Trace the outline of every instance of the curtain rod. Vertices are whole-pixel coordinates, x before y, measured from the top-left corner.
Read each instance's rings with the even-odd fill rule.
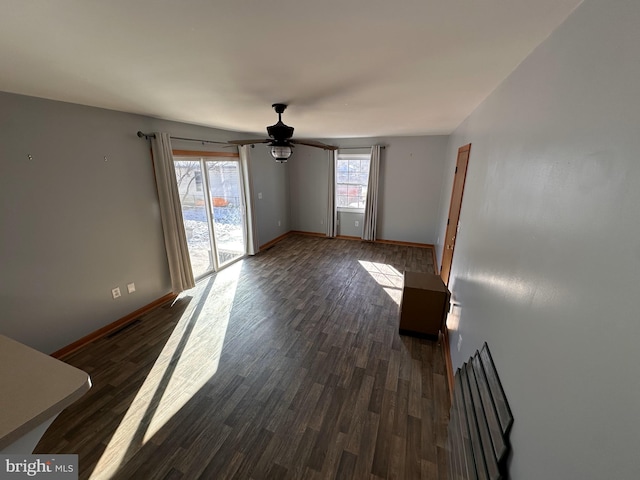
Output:
[[[181,137],[170,136],[171,139],[187,141],[199,142],[203,144],[209,143],[212,144],[220,144],[228,146],[237,146],[234,144],[230,144],[227,142],[214,141],[189,138]],[[155,138],[155,133],[149,133],[149,134],[138,131],[137,134],[138,137],[147,139],[151,138]],[[338,147],[338,150],[363,149],[370,149],[372,146],[363,146],[359,147]],[[381,149],[386,149],[386,145],[380,145]]]
[[[338,150],[360,149],[369,149],[373,146],[363,146],[359,147],[338,147]],[[386,146],[384,145],[380,145],[381,150],[382,149],[386,149]]]
[[[228,143],[229,142],[225,142],[206,140],[189,138],[170,136],[171,139],[187,141],[198,142],[204,144],[208,143],[213,144],[221,144],[229,146],[235,146]],[[137,134],[138,137],[147,139],[151,138],[155,138],[155,134],[153,133],[148,134],[138,131]]]

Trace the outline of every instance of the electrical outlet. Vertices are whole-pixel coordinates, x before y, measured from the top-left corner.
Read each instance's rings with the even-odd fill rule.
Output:
[[[355,221],[355,227],[358,227],[359,225],[359,221]]]
[[[121,297],[121,293],[119,287],[116,287],[111,290],[111,291],[113,299],[117,299],[117,298]]]
[[[458,353],[460,351],[462,343],[462,336],[461,333],[458,337],[457,346]]]
[[[135,285],[136,284],[132,282],[132,283],[127,284],[127,290],[129,294],[134,293],[136,290]]]
[[[262,192],[259,192],[258,195],[258,199],[262,199],[263,197],[263,196]]]
[[[279,219],[278,221],[278,227],[282,226],[281,225],[281,221]]]
[[[321,225],[324,225],[324,219],[321,219]]]

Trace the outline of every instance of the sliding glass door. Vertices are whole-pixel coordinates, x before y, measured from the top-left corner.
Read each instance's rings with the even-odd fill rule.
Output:
[[[240,180],[240,165],[238,161],[206,161],[209,187],[213,218],[215,243],[218,265],[223,265],[245,255],[245,236],[244,207],[242,192],[242,184]]]
[[[174,156],[176,176],[180,194],[184,225],[194,277],[199,278],[245,255],[245,238],[246,234],[244,212],[244,196],[240,165],[238,159],[227,159],[221,160],[215,157],[200,157]]]

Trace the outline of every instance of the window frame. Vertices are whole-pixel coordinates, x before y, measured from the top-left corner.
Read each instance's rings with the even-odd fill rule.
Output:
[[[339,174],[339,170],[338,166],[340,161],[359,160],[366,160],[369,164],[369,168],[371,161],[371,153],[337,153],[335,161],[335,199],[336,209],[338,212],[353,213],[358,213],[362,214],[365,210],[365,206],[361,207],[339,206],[338,203],[338,189],[339,185],[355,185],[368,188],[369,178],[369,171],[367,174],[367,179],[366,183],[340,183],[338,180]],[[362,202],[366,203],[366,193]]]

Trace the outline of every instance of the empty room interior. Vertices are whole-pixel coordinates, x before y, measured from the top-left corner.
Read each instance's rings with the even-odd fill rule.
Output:
[[[583,0],[340,2],[104,2],[7,0],[0,8],[0,369],[0,454],[77,455],[78,478],[193,479],[457,478],[570,479],[639,478],[640,387],[634,365],[640,361],[640,321],[632,303],[640,284],[640,2]],[[512,416],[498,470],[478,460],[484,440],[479,418],[457,426],[458,415],[473,398],[473,374],[486,348]],[[408,309],[409,275],[438,279],[446,288],[445,315],[434,336],[401,329],[400,318]],[[2,450],[27,433],[26,425],[11,426],[30,408],[60,393],[67,370],[78,383],[68,399],[30,416],[29,425],[41,422],[32,450]]]

